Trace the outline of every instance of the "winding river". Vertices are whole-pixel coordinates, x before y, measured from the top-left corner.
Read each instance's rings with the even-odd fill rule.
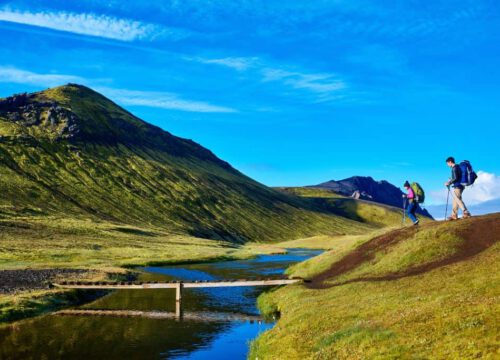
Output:
[[[219,288],[185,289],[182,304],[184,316],[181,320],[175,318],[175,306],[174,291],[169,289],[147,290],[123,290],[115,291],[93,302],[77,308],[82,313],[69,315],[53,314],[19,322],[0,331],[0,359],[195,359],[246,359],[249,342],[275,324],[261,320],[256,305],[256,297],[267,288],[259,287],[229,287]],[[161,267],[146,267],[140,280],[157,281],[174,279],[191,280],[243,279],[280,277],[288,266],[319,254],[318,250],[290,249],[286,255],[261,255],[253,259]],[[83,314],[93,309],[92,315]]]

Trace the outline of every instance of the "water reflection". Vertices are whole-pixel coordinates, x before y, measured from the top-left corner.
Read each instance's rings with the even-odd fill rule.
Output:
[[[115,291],[97,301],[78,308],[82,311],[96,310],[109,312],[97,314],[50,315],[17,323],[13,326],[0,330],[0,359],[157,359],[161,358],[218,359],[246,359],[249,341],[274,325],[259,321],[255,298],[263,291],[264,287],[229,287],[218,288],[185,289],[182,303],[184,314],[183,320],[176,319],[175,293],[173,289],[125,290]],[[260,256],[254,259],[178,266],[145,268],[146,273],[141,280],[148,281],[158,281],[174,279],[193,280],[272,278],[282,274],[289,265],[320,253],[314,250],[291,250],[289,254]],[[129,311],[129,314],[120,314],[115,311]]]

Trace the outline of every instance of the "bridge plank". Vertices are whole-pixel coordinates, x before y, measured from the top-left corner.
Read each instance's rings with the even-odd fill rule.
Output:
[[[282,279],[248,280],[216,281],[205,282],[197,281],[184,282],[180,281],[149,283],[110,283],[106,284],[100,283],[78,283],[64,282],[51,284],[54,286],[60,288],[83,289],[154,289],[169,288],[176,289],[181,282],[184,288],[196,288],[219,287],[230,287],[253,286],[275,286],[292,284],[302,282],[302,279]]]

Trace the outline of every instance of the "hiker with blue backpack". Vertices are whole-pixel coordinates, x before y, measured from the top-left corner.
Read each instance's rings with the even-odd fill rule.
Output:
[[[448,196],[445,215],[446,219],[449,195],[451,190],[450,187],[453,187],[453,192],[452,215],[446,220],[455,220],[459,219],[458,215],[459,207],[463,212],[463,218],[469,218],[471,215],[462,199],[462,195],[465,187],[473,184],[478,176],[475,174],[469,161],[463,161],[459,164],[456,164],[454,157],[448,157],[446,160],[447,165],[451,168],[451,177],[449,181],[445,182],[445,185],[448,189]]]

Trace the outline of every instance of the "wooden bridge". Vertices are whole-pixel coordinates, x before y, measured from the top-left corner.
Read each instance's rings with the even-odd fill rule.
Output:
[[[242,279],[228,280],[184,281],[147,282],[83,282],[79,281],[73,282],[61,282],[52,284],[53,287],[68,289],[105,289],[110,290],[133,289],[176,289],[176,316],[181,318],[182,314],[181,304],[183,289],[188,288],[232,287],[253,286],[278,286],[304,282],[306,280],[299,278],[294,278],[290,279],[286,278],[284,279],[254,279],[250,280]]]
[[[177,281],[155,282],[68,282],[62,282],[51,284],[55,287],[69,289],[108,289],[112,290],[129,289],[176,289],[176,301],[181,301],[182,297],[182,289],[187,288],[229,287],[256,286],[274,286],[285,285],[302,282],[305,280],[298,278],[293,279],[262,279],[246,280],[246,279],[203,281]]]

